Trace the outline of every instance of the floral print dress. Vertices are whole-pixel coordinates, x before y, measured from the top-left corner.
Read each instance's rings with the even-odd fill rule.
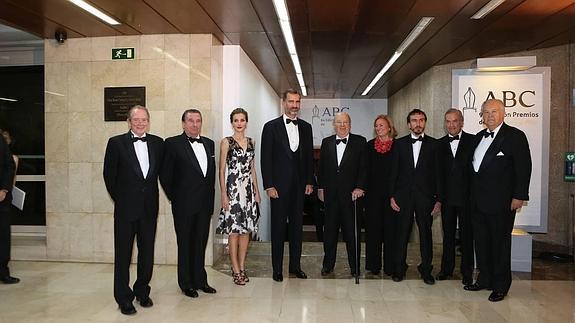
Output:
[[[259,214],[257,206],[251,173],[252,169],[252,161],[255,156],[255,152],[253,142],[251,138],[247,138],[248,143],[245,151],[233,137],[227,137],[229,147],[226,159],[227,178],[226,179],[226,190],[229,202],[229,210],[221,209],[218,226],[216,230],[217,234],[244,234],[253,232],[257,232]]]

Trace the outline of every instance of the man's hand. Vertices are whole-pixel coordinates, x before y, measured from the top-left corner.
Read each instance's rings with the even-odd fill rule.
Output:
[[[266,192],[269,197],[275,199],[279,198],[279,195],[275,187],[271,187],[271,188],[266,189]]]
[[[354,201],[363,196],[364,196],[364,191],[361,189],[357,188],[353,190],[351,194],[352,196],[352,201]]]
[[[309,184],[305,186],[305,193],[306,195],[310,195],[313,191],[313,185],[309,185]]]
[[[318,197],[321,202],[324,202],[324,190],[322,189],[318,189]]]
[[[393,197],[391,197],[390,200],[390,205],[393,210],[397,212],[400,212],[400,208],[399,205],[398,205]]]
[[[431,215],[433,216],[437,214],[441,211],[441,203],[438,201],[437,201],[434,206],[433,211],[432,209]]]
[[[511,210],[514,211],[522,207],[524,202],[525,201],[513,198],[511,202]]]
[[[0,193],[0,202],[4,201],[5,197],[6,199],[7,191],[5,190],[1,190]]]

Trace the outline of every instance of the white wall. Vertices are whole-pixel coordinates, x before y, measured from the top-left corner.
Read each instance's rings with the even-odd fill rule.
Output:
[[[265,79],[251,60],[238,45],[224,46],[223,53],[224,68],[223,73],[223,101],[221,126],[222,130],[221,138],[234,134],[229,121],[229,115],[234,108],[241,107],[248,111],[249,119],[246,135],[256,140],[256,168],[258,172],[258,182],[262,200],[260,207],[259,236],[261,240],[270,241],[270,210],[269,201],[263,189],[260,169],[260,152],[261,132],[265,123],[281,114],[280,98]],[[216,209],[220,208],[216,204]]]

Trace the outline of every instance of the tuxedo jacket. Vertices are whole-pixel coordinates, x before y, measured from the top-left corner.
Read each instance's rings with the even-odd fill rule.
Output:
[[[107,145],[104,161],[103,174],[106,187],[108,192],[115,203],[114,214],[116,218],[127,220],[135,220],[144,217],[157,217],[159,200],[158,175],[163,157],[163,141],[160,137],[150,134],[146,134],[149,160],[149,171],[145,178],[140,167],[132,140],[131,132],[111,137]]]
[[[471,194],[475,207],[485,214],[493,214],[509,213],[512,198],[526,200],[530,199],[528,193],[532,167],[532,163],[528,141],[523,131],[503,123],[495,138],[486,152],[478,172],[473,171],[472,179]],[[483,129],[475,137],[475,148],[479,144],[487,129]]]
[[[475,147],[475,140],[474,135],[462,131],[455,157],[453,155],[449,139],[449,134],[439,139],[439,155],[443,188],[443,201],[446,205],[463,207],[468,204],[469,196],[469,184],[470,170],[469,165],[471,164]]]
[[[5,199],[0,203],[2,205],[10,206],[11,201],[12,199],[11,194],[15,172],[15,164],[11,153],[8,145],[4,140],[4,138],[0,136],[0,190],[6,190],[7,192]]]
[[[318,181],[318,187],[324,190],[324,200],[326,204],[337,198],[349,199],[351,203],[351,193],[356,187],[365,191],[367,182],[367,170],[366,139],[362,136],[350,133],[346,147],[339,166],[337,162],[336,135],[329,136],[323,139],[321,147],[320,155]]]
[[[211,139],[201,136],[200,138],[206,151],[207,161],[207,171],[206,176],[204,176],[197,158],[185,133],[181,133],[183,134],[165,139],[165,155],[160,176],[160,181],[165,192],[172,205],[173,216],[190,216],[196,214],[211,216],[214,210],[215,178],[215,164],[214,143]]]
[[[410,204],[414,202],[419,202],[432,207],[436,201],[441,201],[442,188],[441,175],[441,171],[439,166],[438,149],[438,141],[425,133],[418,158],[417,166],[414,165],[413,154],[413,145],[411,141],[411,133],[396,140],[393,155],[390,186],[390,193],[400,207],[406,203]]]
[[[299,146],[299,159],[294,161],[294,155],[290,148],[288,136],[282,116],[267,122],[264,126],[262,134],[261,145],[261,167],[263,183],[265,189],[273,187],[277,190],[280,196],[285,192],[291,189],[295,177],[302,190],[305,185],[314,185],[313,166],[313,145],[312,126],[307,122],[298,118]]]

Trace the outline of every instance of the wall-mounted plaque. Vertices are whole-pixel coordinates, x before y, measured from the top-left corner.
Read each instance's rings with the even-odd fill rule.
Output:
[[[104,113],[105,121],[127,121],[127,114],[130,108],[136,105],[145,106],[145,87],[106,87],[104,90]]]

